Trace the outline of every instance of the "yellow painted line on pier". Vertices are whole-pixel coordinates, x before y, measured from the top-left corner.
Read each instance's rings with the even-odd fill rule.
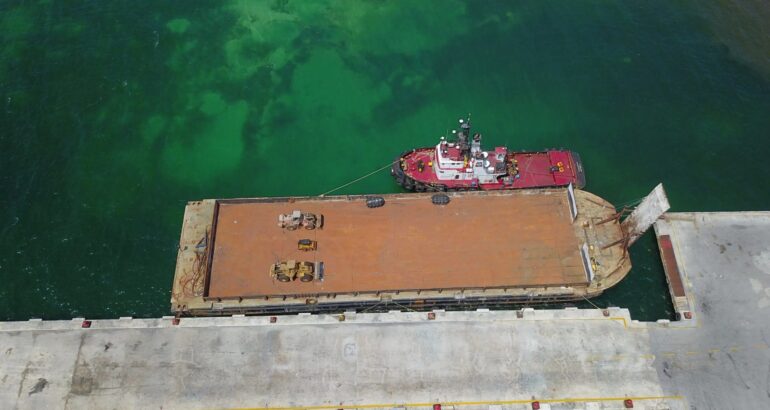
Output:
[[[611,355],[607,356],[603,355],[590,355],[586,357],[586,361],[591,363],[602,362],[614,361],[633,360],[653,360],[657,357],[653,354],[644,354],[638,355],[620,354],[615,355]]]
[[[501,405],[526,404],[530,404],[536,401],[540,403],[574,403],[623,401],[629,399],[636,401],[667,400],[674,400],[681,401],[685,397],[678,395],[673,396],[639,396],[605,397],[566,398],[544,399],[532,399],[489,401],[467,401],[445,402],[392,403],[366,404],[359,404],[355,405],[351,404],[306,406],[282,407],[252,407],[230,408],[228,410],[306,410],[349,409],[392,408],[412,408],[431,407],[436,404],[440,404],[443,406],[458,406]]]
[[[757,343],[749,346],[744,346],[734,345],[722,348],[712,348],[701,351],[686,351],[674,352],[672,351],[662,352],[661,356],[668,358],[672,358],[679,355],[690,356],[708,355],[712,354],[732,352],[731,353],[754,349],[759,350],[764,350],[770,348],[767,344],[761,343]]]

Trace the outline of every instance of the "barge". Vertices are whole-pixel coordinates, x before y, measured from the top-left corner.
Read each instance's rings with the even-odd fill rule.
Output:
[[[392,194],[375,197],[351,196],[215,199],[190,202],[186,205],[171,297],[172,311],[178,315],[264,314],[369,310],[493,307],[499,305],[577,300],[594,297],[618,283],[630,270],[628,231],[614,206],[597,195],[570,187],[525,190],[403,194]]]

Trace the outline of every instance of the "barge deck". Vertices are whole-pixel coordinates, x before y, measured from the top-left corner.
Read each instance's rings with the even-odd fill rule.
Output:
[[[448,205],[434,205],[429,194],[384,194],[385,205],[378,208],[367,208],[365,196],[352,196],[210,200],[190,202],[186,207],[172,297],[172,310],[178,314],[203,315],[313,311],[339,311],[366,307],[407,305],[411,308],[462,305],[571,300],[596,296],[619,281],[631,267],[619,222],[611,219],[616,209],[606,201],[585,191],[557,188],[521,191],[451,193]],[[323,268],[323,276],[309,282],[281,282],[270,276],[271,265],[289,260],[306,261]],[[323,216],[325,223],[322,229],[288,231],[276,225],[277,216],[297,210]],[[299,251],[296,244],[301,238],[317,242],[317,248],[311,252]]]

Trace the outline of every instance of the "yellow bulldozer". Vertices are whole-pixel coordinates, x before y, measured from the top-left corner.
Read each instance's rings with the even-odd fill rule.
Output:
[[[315,277],[314,272],[314,264],[306,261],[300,262],[293,260],[288,260],[288,261],[276,263],[271,266],[270,273],[271,277],[281,282],[289,282],[298,279],[302,282],[308,282],[313,281]]]

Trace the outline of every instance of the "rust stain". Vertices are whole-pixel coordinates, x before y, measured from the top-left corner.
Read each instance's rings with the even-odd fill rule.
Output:
[[[678,297],[682,297],[686,296],[684,288],[673,248],[673,245],[669,235],[660,235],[658,239],[660,250],[664,264],[665,269],[664,270],[669,280],[674,296]]]

